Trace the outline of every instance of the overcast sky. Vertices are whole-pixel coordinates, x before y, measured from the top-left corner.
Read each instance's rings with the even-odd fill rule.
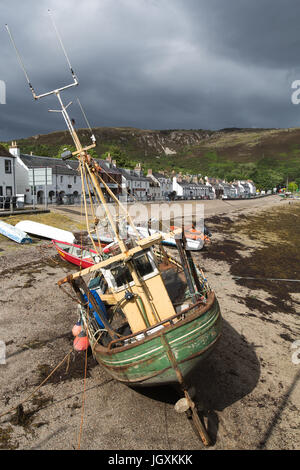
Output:
[[[75,101],[70,112],[79,127],[85,127],[75,100],[79,97],[92,126],[130,126],[149,129],[218,129],[226,127],[300,127],[300,105],[296,106],[291,103],[293,80],[300,80],[300,0],[49,0],[2,0],[0,6],[0,79],[6,83],[6,104],[0,104],[0,140],[14,139],[64,129],[64,122],[59,114],[49,113],[48,109],[57,108],[56,99],[52,97],[35,102],[19,65],[4,25],[8,23],[20,51],[32,84],[39,94],[70,83],[72,77],[56,37],[48,12],[49,7],[60,32],[73,67],[79,79],[79,86],[65,93],[65,101]]]

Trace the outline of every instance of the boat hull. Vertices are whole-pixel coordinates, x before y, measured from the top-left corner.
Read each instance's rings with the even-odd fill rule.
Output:
[[[88,268],[94,265],[95,263],[92,256],[95,255],[96,257],[97,253],[97,252],[93,250],[88,250],[91,254],[90,258],[86,259],[75,256],[67,252],[64,248],[65,247],[73,247],[77,248],[81,250],[83,248],[78,245],[65,242],[58,241],[56,240],[51,240],[61,258],[64,260],[69,262],[82,268]]]
[[[28,220],[23,220],[25,221],[18,222],[15,227],[27,233],[40,237],[66,242],[71,244],[75,242],[75,237],[72,233],[58,228],[35,222]]]
[[[28,243],[32,243],[32,239],[23,231],[14,226],[13,226],[2,221],[0,221],[0,234],[18,243],[23,244]]]
[[[178,377],[175,370],[177,366],[185,380],[193,371],[212,351],[221,334],[222,322],[219,305],[214,293],[210,293],[207,304],[198,308],[183,320],[173,325],[166,326],[156,333],[128,346],[108,350],[97,344],[93,349],[95,358],[115,379],[133,386],[153,386],[178,383]],[[175,368],[167,349],[171,349],[171,355],[175,358],[176,366]]]

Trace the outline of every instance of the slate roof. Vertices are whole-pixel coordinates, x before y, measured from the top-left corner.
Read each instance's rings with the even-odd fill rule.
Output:
[[[77,161],[73,161],[71,165],[70,165],[71,161],[67,161],[65,162],[59,159],[54,158],[50,157],[38,156],[33,155],[21,154],[20,157],[23,163],[30,169],[35,168],[52,168],[54,174],[65,175],[78,175],[78,172],[76,170],[78,163]],[[72,167],[68,168],[67,164]],[[75,168],[73,164],[77,165]]]
[[[78,160],[70,160],[64,161],[60,159],[50,157],[31,155],[25,154],[21,154],[20,157],[24,164],[29,168],[46,168],[44,167],[52,168],[54,174],[75,176],[78,175],[78,170],[77,172],[78,164]],[[104,160],[99,159],[95,159],[99,164],[103,168],[104,172],[111,174],[120,174],[120,170],[114,167],[109,167],[108,163]]]
[[[138,176],[136,173],[132,174],[130,172],[120,168],[121,169],[119,169],[121,173],[127,180],[138,181],[144,181],[149,182],[149,179],[143,176]]]
[[[158,173],[154,172],[153,175],[156,179],[162,178],[165,179],[170,179],[168,176],[161,173]]]

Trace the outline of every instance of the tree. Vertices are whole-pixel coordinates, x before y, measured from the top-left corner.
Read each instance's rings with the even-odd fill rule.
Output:
[[[298,189],[298,184],[297,186],[296,182],[293,182],[289,183],[288,187],[288,191],[292,192],[296,192]]]
[[[125,153],[119,146],[115,145],[112,145],[108,148],[110,149],[103,154],[102,153],[102,157],[104,160],[109,156],[117,161],[117,165],[120,167],[124,167],[128,166],[128,159]]]
[[[272,170],[262,169],[260,168],[253,172],[253,174],[252,178],[256,185],[257,189],[262,190],[271,190],[275,187],[284,182],[284,178],[282,173],[278,171]]]

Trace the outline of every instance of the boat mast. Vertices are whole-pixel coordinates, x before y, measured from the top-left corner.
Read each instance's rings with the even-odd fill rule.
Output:
[[[48,110],[51,112],[61,112],[65,121],[76,148],[76,151],[71,153],[70,157],[76,155],[83,168],[88,171],[94,185],[98,193],[99,198],[105,209],[107,216],[119,245],[123,253],[127,252],[126,245],[119,235],[116,225],[107,206],[105,198],[97,177],[94,168],[90,169],[90,163],[91,159],[86,152],[96,146],[96,140],[94,134],[91,137],[93,143],[89,146],[83,147],[68,114],[67,109],[72,103],[71,101],[65,106],[60,95],[62,91],[78,85],[79,83],[78,79],[72,67],[61,38],[50,11],[48,10],[50,16],[60,43],[69,66],[73,79],[72,83],[60,88],[38,95],[35,91],[31,83],[11,32],[8,25],[5,25],[19,61],[21,67],[24,73],[29,86],[35,100],[37,100],[51,95],[55,95],[59,102],[61,109],[57,110]]]

